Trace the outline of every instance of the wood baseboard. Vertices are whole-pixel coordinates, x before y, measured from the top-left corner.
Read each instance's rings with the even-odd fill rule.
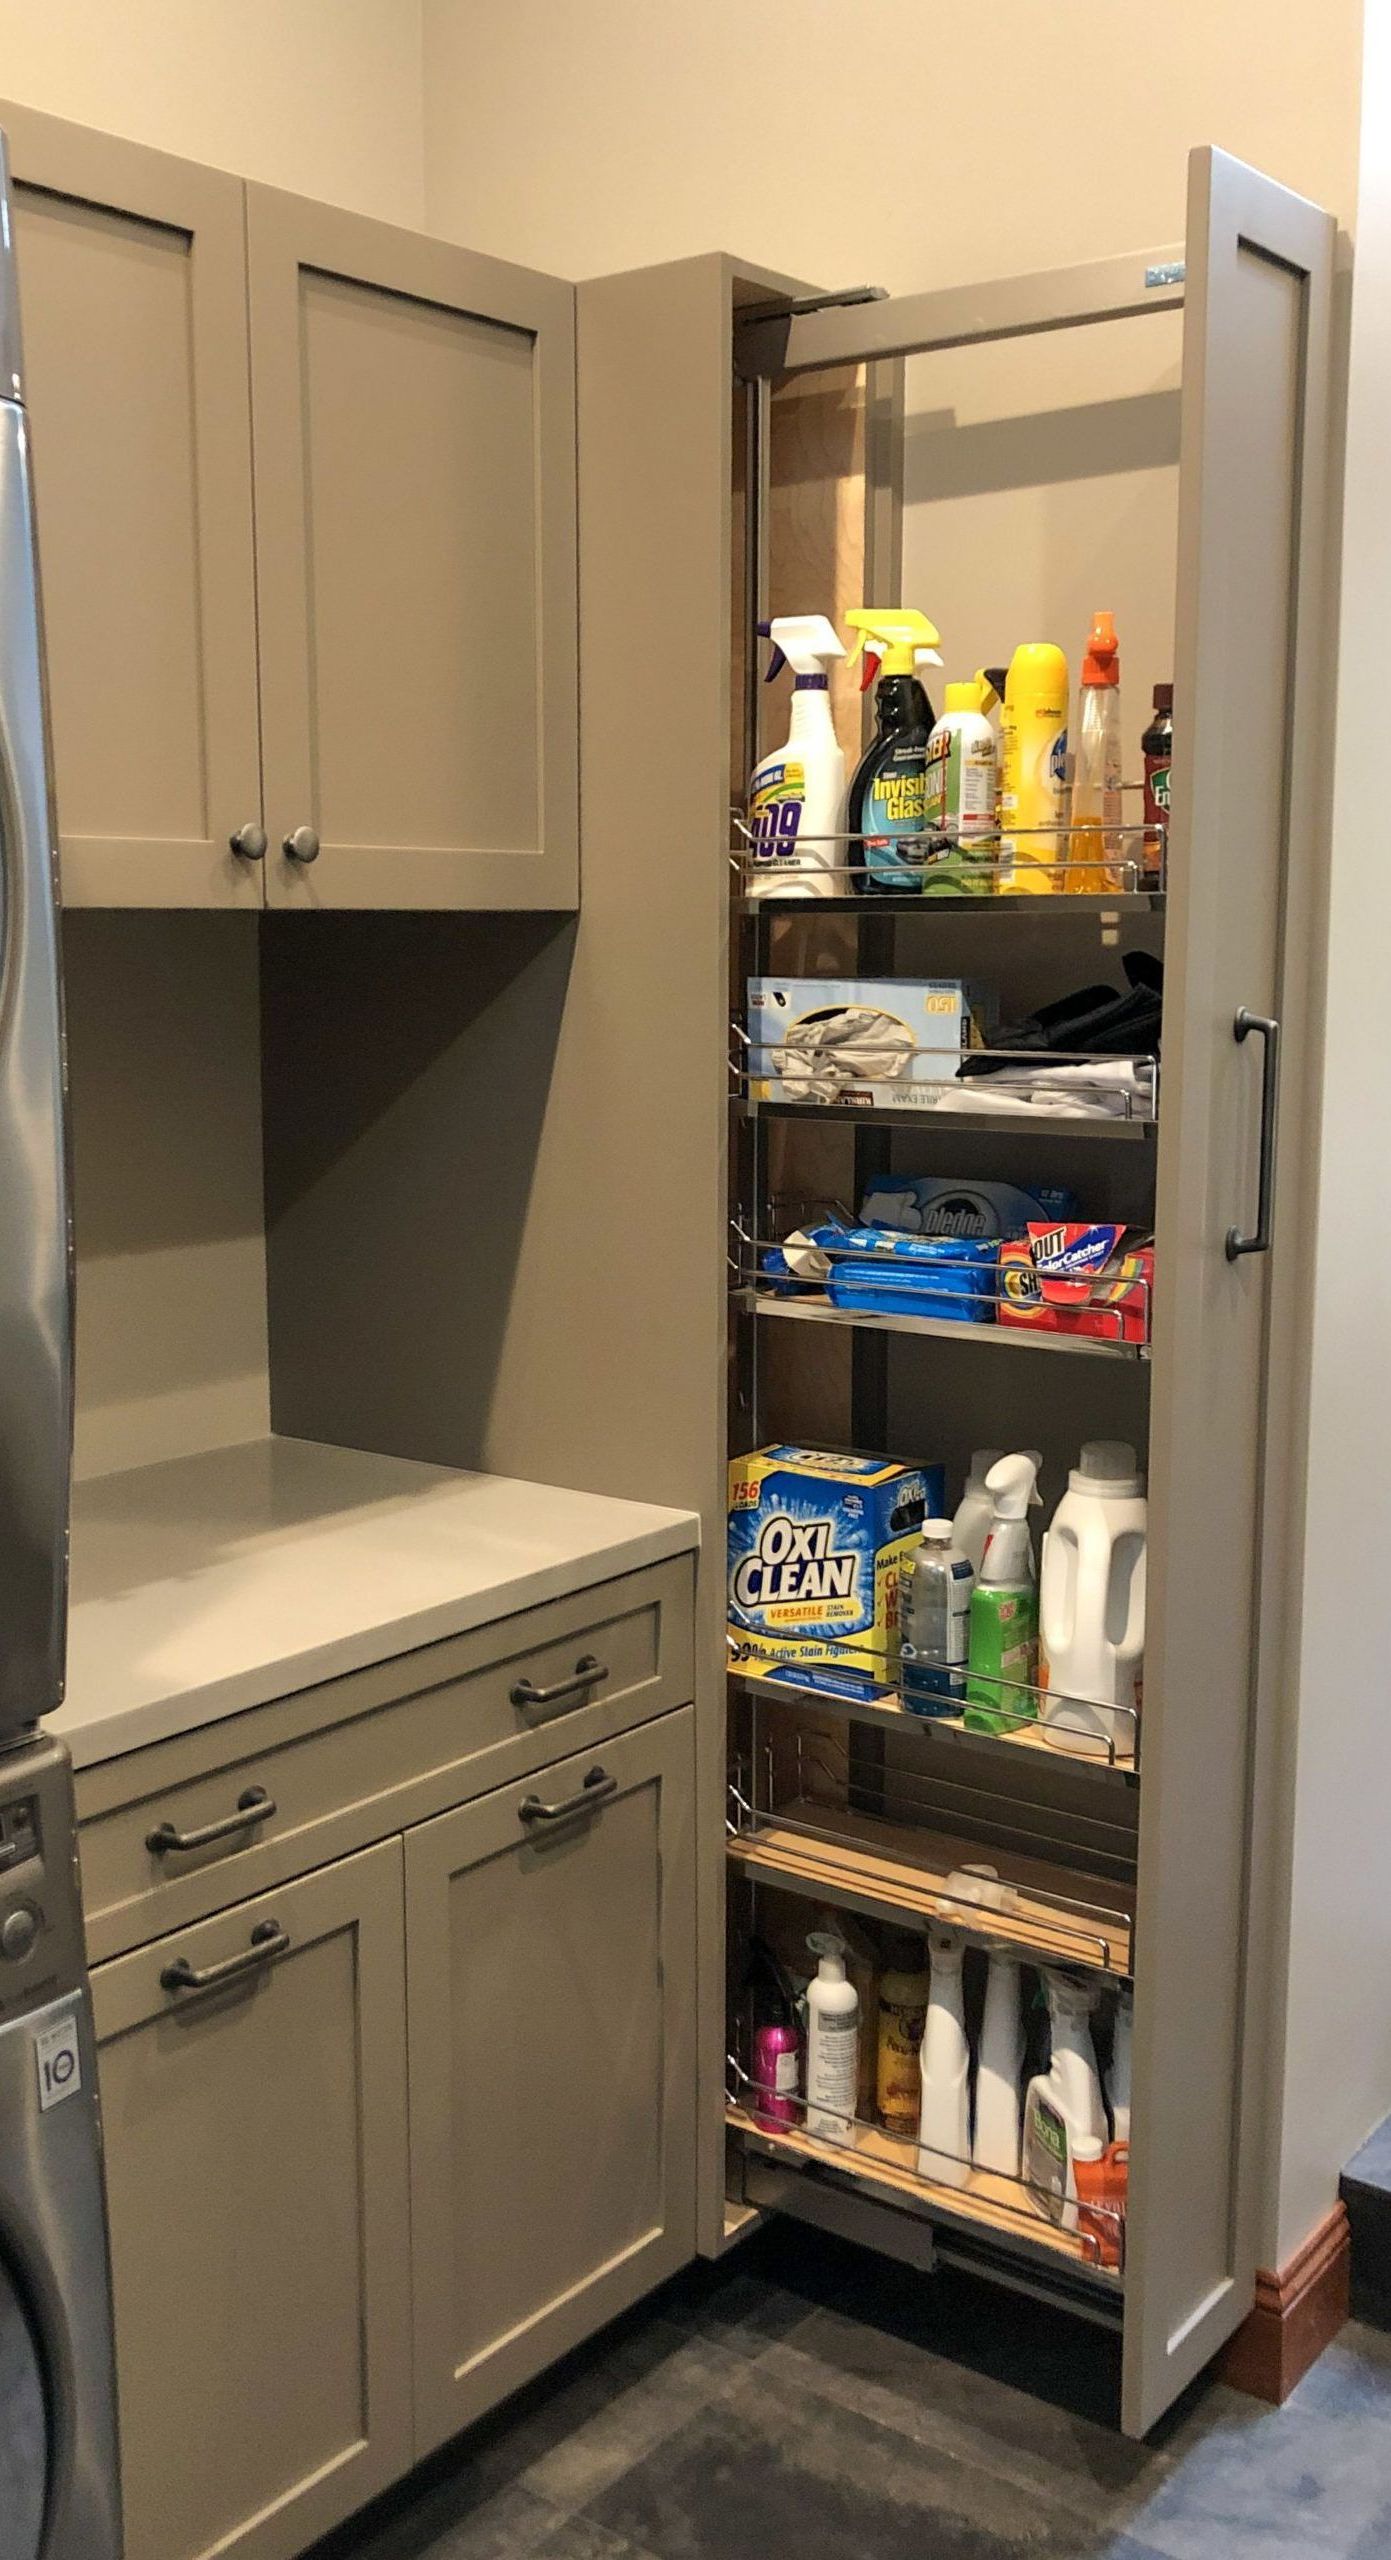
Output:
[[[1236,2388],[1273,2405],[1281,2405],[1349,2317],[1350,2235],[1346,2206],[1339,2201],[1285,2267],[1277,2272],[1257,2271],[1255,2305],[1218,2360],[1221,2378]]]

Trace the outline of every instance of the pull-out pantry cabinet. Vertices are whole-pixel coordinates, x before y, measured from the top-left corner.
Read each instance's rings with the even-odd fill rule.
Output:
[[[565,909],[578,899],[573,288],[563,282],[21,109],[0,107],[13,162],[65,899],[71,905]]]
[[[1140,1739],[1084,1760],[1013,1732],[977,1737],[868,1701],[730,1674],[728,1731],[701,1712],[701,2203],[704,2246],[777,2208],[929,2263],[935,2253],[1088,2312],[1123,2340],[1125,2426],[1145,2430],[1245,2318],[1263,2248],[1274,1960],[1288,1856],[1289,1615],[1297,1586],[1324,832],[1320,793],[1333,220],[1218,152],[1193,156],[1187,244],[1084,269],[905,299],[796,306],[804,289],[713,258],[581,286],[579,344],[587,911],[627,915],[630,1003],[608,1043],[604,1143],[572,1174],[557,1147],[530,1207],[607,1235],[624,1220],[627,1167],[641,1165],[660,1254],[628,1271],[619,1319],[604,1320],[600,1263],[567,1258],[573,1322],[586,1306],[612,1365],[646,1360],[664,1490],[708,1511],[697,1697],[724,1687],[724,1460],[772,1440],[838,1442],[962,1465],[974,1445],[1046,1446],[1054,1500],[1084,1438],[1131,1437],[1149,1474],[1151,1587]],[[894,368],[911,354],[1001,343],[1183,305],[1173,802],[1164,881],[1129,874],[1098,896],[769,900],[722,821],[760,747],[757,618],[899,595]],[[920,1933],[933,1916],[988,1944],[1091,1971],[1103,2022],[1133,1984],[1135,2047],[1129,2218],[1117,2253],[1048,2222],[1021,2182],[936,2184],[879,2129],[838,2147],[759,2125],[748,2095],[749,2017],[738,1990],[746,1935],[778,1927],[798,1949],[827,1906]],[[1113,970],[1132,942],[1166,965],[1159,1105],[1090,1124],[894,1114],[773,1100],[755,1089],[740,1049],[749,974],[976,976],[1049,997]],[[1154,1224],[1157,1271],[1149,1342],[1060,1360],[1019,1334],[794,1305],[767,1283],[764,1250],[828,1199],[858,1205],[868,1177],[890,1171],[1086,1184],[1082,1213]],[[681,628],[686,786],[664,817],[661,873],[622,789],[630,743],[616,682],[625,633]],[[789,458],[780,438],[798,394],[859,375],[865,391],[854,472],[821,517],[840,536],[858,508],[865,558],[836,594],[834,539],[816,556],[818,433]],[[972,1910],[954,1869],[985,1857],[1020,1894],[1007,1915]],[[788,1150],[806,1138],[845,1150],[793,1175]],[[682,1115],[681,1159],[660,1188],[673,1097]],[[729,1293],[728,1367],[715,1349],[713,1307]],[[712,1448],[699,1419],[726,1401],[729,1435]]]

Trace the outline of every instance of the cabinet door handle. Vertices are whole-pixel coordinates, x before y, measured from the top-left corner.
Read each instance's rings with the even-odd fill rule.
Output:
[[[223,1985],[256,1971],[274,1961],[290,1949],[291,1940],[276,1921],[270,1918],[254,1927],[247,1949],[211,1965],[196,1968],[185,1958],[179,1958],[164,1968],[160,1975],[161,1988],[170,1993],[183,1990],[200,1992]]]
[[[229,839],[230,850],[236,855],[250,861],[262,861],[267,851],[268,839],[265,831],[258,823],[248,822],[239,828]]]
[[[319,838],[314,828],[303,824],[283,839],[283,851],[286,858],[303,865],[308,865],[318,858],[320,847]]]
[[[1246,1235],[1235,1225],[1228,1229],[1225,1248],[1229,1263],[1247,1255],[1269,1252],[1272,1242],[1281,1045],[1281,1028],[1278,1019],[1259,1015],[1242,1006],[1234,1018],[1234,1038],[1241,1045],[1253,1031],[1263,1039],[1263,1058],[1257,1221],[1254,1233]]]
[[[548,1708],[581,1696],[609,1677],[609,1667],[592,1655],[585,1655],[576,1664],[574,1672],[570,1677],[547,1688],[538,1688],[529,1678],[523,1678],[514,1684],[510,1692],[511,1704],[524,1708]]]
[[[588,1813],[617,1794],[619,1780],[597,1765],[588,1775],[577,1793],[555,1804],[546,1804],[534,1795],[527,1796],[518,1808],[519,1819],[524,1825],[560,1823]]]
[[[276,1803],[263,1787],[251,1787],[242,1792],[233,1812],[198,1828],[182,1832],[168,1819],[147,1835],[146,1848],[156,1856],[192,1853],[256,1827],[274,1817],[277,1811]]]

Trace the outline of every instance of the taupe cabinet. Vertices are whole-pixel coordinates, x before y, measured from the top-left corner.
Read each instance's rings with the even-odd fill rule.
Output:
[[[573,907],[578,897],[574,299],[570,285],[21,109],[0,106],[12,149],[39,516],[65,902],[118,906]]]
[[[288,2560],[450,2435],[694,2255],[694,1896],[690,1566],[684,1559],[631,1575],[79,1775],[80,1839],[88,1930],[93,1966],[111,2222],[123,2471],[130,2549],[149,2560]],[[598,1655],[605,1675],[574,1683]]]

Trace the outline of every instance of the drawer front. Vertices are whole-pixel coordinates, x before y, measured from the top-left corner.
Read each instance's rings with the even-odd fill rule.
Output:
[[[80,1775],[78,1795],[80,1858],[89,1957],[95,1963],[538,1769],[562,1750],[580,1750],[690,1700],[692,1681],[692,1560],[686,1556],[516,1616]]]

